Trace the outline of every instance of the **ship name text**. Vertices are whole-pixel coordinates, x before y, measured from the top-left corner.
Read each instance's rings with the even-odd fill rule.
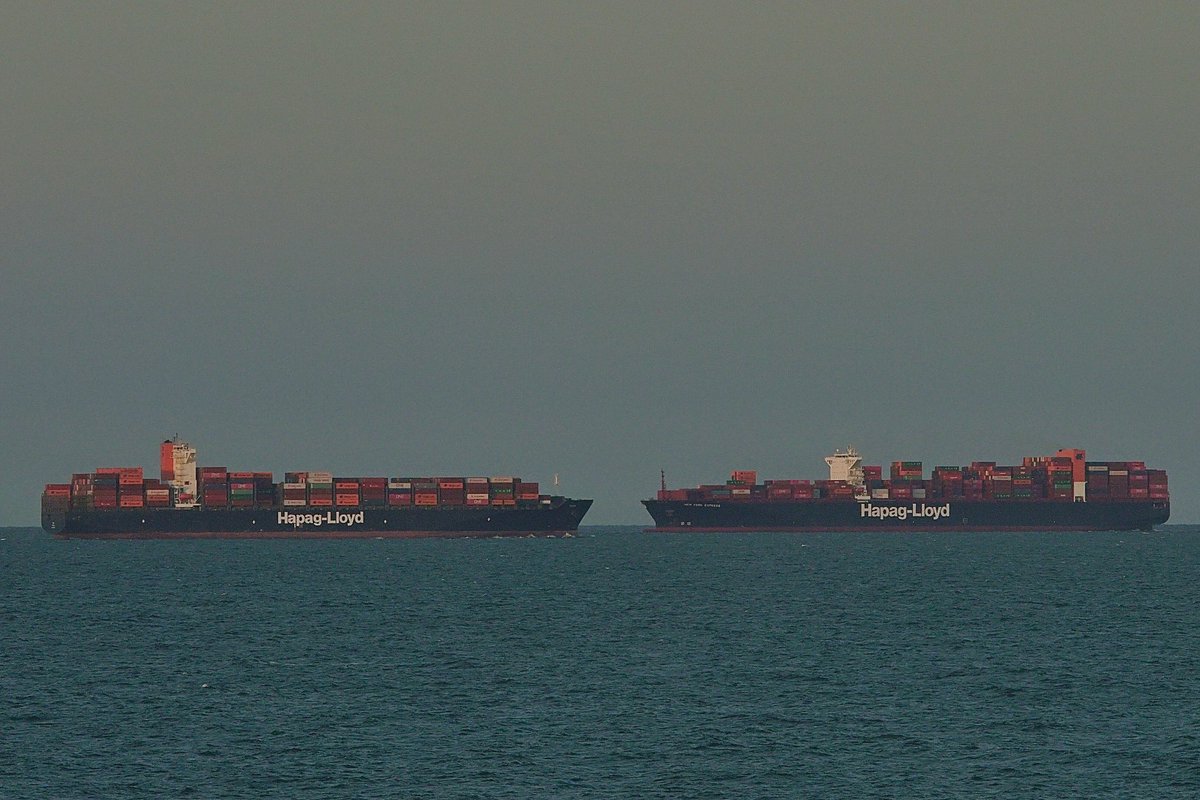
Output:
[[[278,516],[278,524],[283,525],[289,524],[296,528],[308,525],[319,527],[323,525],[342,525],[351,526],[364,523],[365,515],[362,511],[356,513],[338,512],[326,512],[322,514],[301,514],[279,511]]]
[[[928,520],[949,519],[951,511],[950,503],[939,505],[927,505],[923,503],[914,503],[910,505],[881,506],[868,503],[860,503],[860,518],[886,519],[893,518],[901,520],[916,519]]]

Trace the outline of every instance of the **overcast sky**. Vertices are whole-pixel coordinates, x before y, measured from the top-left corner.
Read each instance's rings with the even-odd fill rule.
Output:
[[[1200,522],[1200,344],[1200,6],[1192,3],[638,3],[5,3],[0,15],[0,524],[37,525],[41,485],[104,465],[156,464],[158,442],[176,432],[199,448],[201,462],[243,469],[328,469],[343,475],[517,474],[596,501],[586,523],[649,523],[641,505],[665,471],[672,486],[721,481],[732,468],[758,468],[762,477],[822,478],[832,448],[854,443],[870,463],[1010,461],[1075,445],[1099,460],[1139,459],[1170,471],[1174,522]]]

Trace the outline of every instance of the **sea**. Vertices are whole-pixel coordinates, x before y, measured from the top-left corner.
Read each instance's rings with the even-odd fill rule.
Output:
[[[1168,526],[1154,533],[648,534],[631,527],[588,527],[566,539],[254,541],[58,541],[36,529],[0,529],[0,798],[926,798],[1200,798],[1200,526]]]

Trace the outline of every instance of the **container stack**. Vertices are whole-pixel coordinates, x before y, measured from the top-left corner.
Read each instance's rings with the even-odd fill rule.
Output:
[[[285,479],[282,485],[282,494],[281,505],[285,507],[300,507],[308,505],[307,482],[307,473],[285,473]]]
[[[890,499],[891,494],[889,481],[885,481],[880,477],[870,477],[865,479],[867,492],[871,499],[880,500]]]
[[[933,469],[931,487],[931,496],[941,498],[961,498],[964,493],[964,484],[965,474],[963,468],[958,466],[938,466]]]
[[[123,509],[130,508],[142,508],[145,504],[143,489],[144,476],[142,467],[119,468],[118,479],[118,506]]]
[[[229,505],[233,508],[248,508],[254,506],[254,472],[229,472],[228,477]]]
[[[1109,468],[1107,463],[1097,463],[1089,462],[1086,466],[1086,495],[1088,500],[1107,500],[1109,496]]]
[[[1024,466],[1018,467],[1013,466],[1012,471],[1011,495],[1014,499],[1021,500],[1029,500],[1034,498],[1034,490],[1033,469]]]
[[[1147,478],[1149,499],[1154,500],[1165,500],[1169,499],[1167,477],[1166,472],[1162,470],[1147,470]]]
[[[308,505],[315,507],[332,507],[334,503],[334,480],[331,472],[311,472],[307,472]]]
[[[119,482],[119,468],[98,468],[93,477],[93,501],[96,509],[114,509],[118,508]]]
[[[229,474],[226,467],[200,467],[200,490],[202,506],[206,508],[229,508]]]
[[[1068,500],[1072,498],[1073,486],[1073,469],[1070,457],[1056,456],[1051,459],[1047,468],[1047,496],[1056,500]]]
[[[161,480],[145,479],[143,486],[143,492],[145,499],[145,506],[149,508],[170,508],[172,504],[172,490],[170,485]]]
[[[896,461],[891,463],[891,480],[900,480],[919,481],[923,479],[923,463],[919,461]]]
[[[413,486],[412,479],[408,478],[393,478],[389,480],[387,488],[387,504],[390,506],[407,506],[413,504]]]
[[[795,499],[795,488],[799,481],[787,480],[769,480],[764,482],[766,496],[767,502],[789,502]]]
[[[984,478],[985,494],[990,489],[990,497],[999,500],[1011,499],[1013,495],[1013,466],[994,466],[990,472],[990,478]]]
[[[356,478],[335,477],[333,481],[335,506],[340,507],[357,507],[360,503],[360,483]]]
[[[449,505],[458,506],[466,504],[466,498],[465,479],[461,477],[440,477],[436,480],[439,505]]]
[[[1129,492],[1130,486],[1129,468],[1128,464],[1120,462],[1109,462],[1108,483],[1109,497],[1114,500],[1126,500],[1130,498]]]
[[[1143,468],[1139,469],[1130,469],[1129,480],[1129,495],[1131,500],[1140,500],[1144,501],[1149,499],[1149,475],[1147,470]]]
[[[435,506],[438,504],[437,483],[433,478],[425,477],[420,478],[414,478],[412,481],[413,493],[413,501],[414,505],[423,506]]]
[[[363,506],[377,507],[387,505],[387,479],[382,477],[361,477],[359,481],[361,489],[361,502]]]
[[[491,497],[491,504],[497,506],[516,506],[516,494],[515,489],[516,479],[510,476],[490,477]]]
[[[253,472],[254,494],[254,505],[258,508],[272,508],[278,505],[278,499],[276,495],[276,487],[272,472]]]
[[[855,488],[846,481],[838,480],[819,480],[814,482],[814,499],[829,500],[845,500],[855,498]]]
[[[72,484],[46,484],[43,491],[42,504],[43,512],[48,512],[58,515],[65,515],[72,506]]]
[[[466,479],[466,504],[472,506],[484,506],[489,505],[491,501],[490,488],[490,480],[486,477],[470,477]]]
[[[94,510],[94,489],[93,476],[89,473],[77,473],[72,475],[72,480],[70,486],[70,506],[78,510]]]

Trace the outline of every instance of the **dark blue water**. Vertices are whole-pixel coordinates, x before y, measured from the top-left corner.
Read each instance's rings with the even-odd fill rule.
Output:
[[[59,542],[31,529],[0,532],[0,798],[732,798],[1066,798],[1200,797],[1200,527],[1176,527],[1154,534],[645,535],[633,529],[587,529],[575,540]]]

